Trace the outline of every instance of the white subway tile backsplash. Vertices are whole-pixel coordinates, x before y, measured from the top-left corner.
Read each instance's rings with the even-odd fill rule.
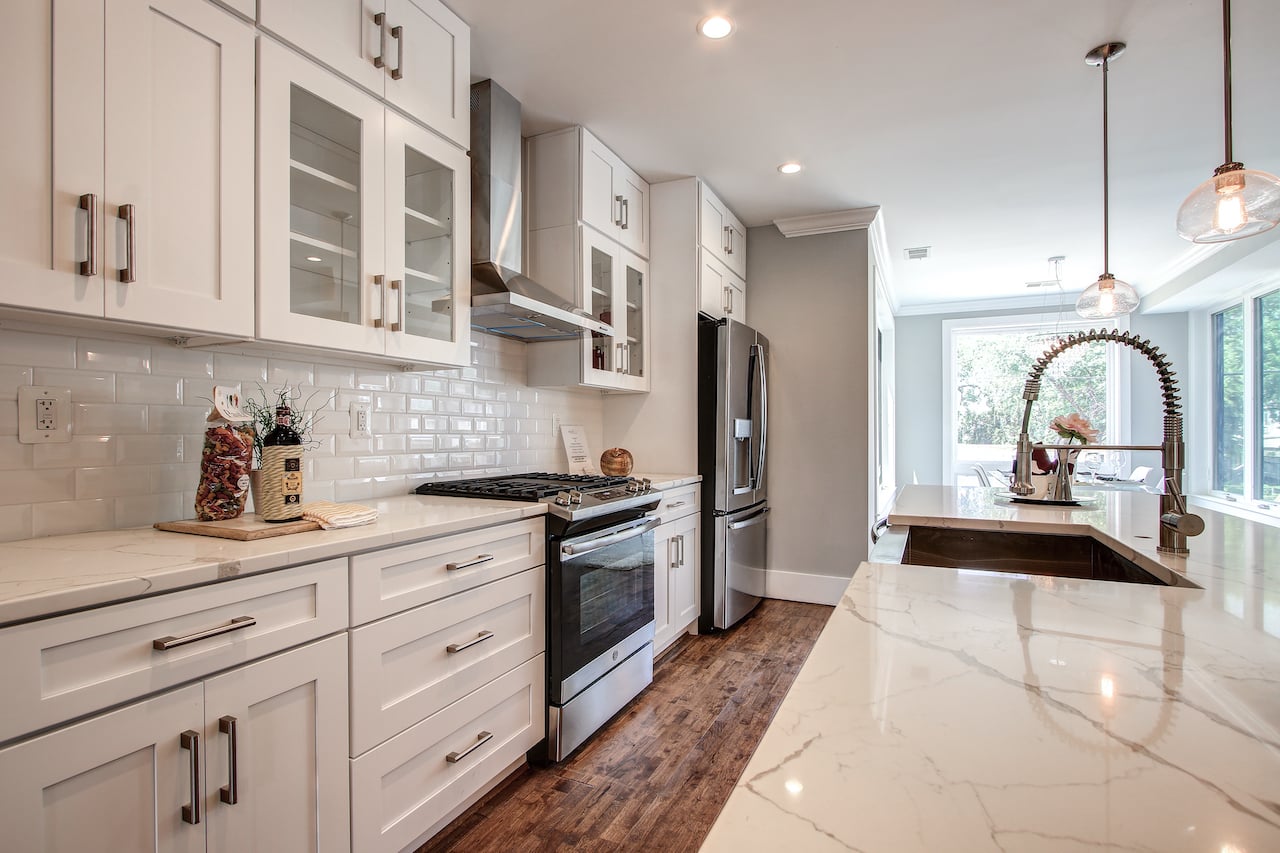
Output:
[[[53,368],[38,368],[34,371],[33,384],[70,388],[73,402],[116,402],[116,374],[96,371],[84,371]]]
[[[117,371],[135,373],[151,373],[152,348],[149,344],[87,339],[83,338],[76,341],[76,366],[81,369]]]
[[[183,391],[184,381],[180,377],[121,373],[115,378],[115,400],[120,403],[134,403],[160,405],[175,405],[183,403]],[[200,401],[193,398],[192,404],[199,405]]]
[[[32,536],[39,537],[114,529],[115,525],[114,501],[107,499],[64,501],[33,504]]]
[[[152,339],[101,341],[91,337],[6,331],[0,335],[0,472],[7,494],[0,496],[0,541],[46,535],[133,526],[192,516],[204,427],[214,384],[239,384],[245,395],[287,384],[299,391],[307,409],[321,411],[307,455],[305,499],[367,501],[408,492],[421,481],[488,475],[502,471],[563,468],[563,453],[549,423],[553,410],[565,423],[583,423],[593,444],[600,444],[602,409],[600,394],[525,388],[525,345],[481,334],[472,348],[473,367],[415,373],[310,361],[303,355],[189,350]],[[18,385],[53,381],[73,388],[78,430],[71,443],[33,446],[16,443]],[[372,438],[350,439],[349,406],[354,400],[372,406]]]
[[[99,435],[104,434],[115,435],[143,433],[147,432],[147,406],[132,404],[113,404],[77,403],[74,407],[74,432]]]
[[[0,506],[0,542],[5,542],[32,538],[32,504],[27,504],[12,506]]]
[[[5,329],[0,336],[0,364],[31,367],[76,368],[76,353],[75,338],[54,336]]]

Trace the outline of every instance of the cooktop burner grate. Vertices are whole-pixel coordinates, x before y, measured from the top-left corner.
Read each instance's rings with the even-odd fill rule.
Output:
[[[540,472],[473,479],[422,483],[415,490],[416,494],[461,497],[491,498],[507,500],[537,501],[570,489],[588,491],[625,486],[631,478],[605,476],[544,473]]]

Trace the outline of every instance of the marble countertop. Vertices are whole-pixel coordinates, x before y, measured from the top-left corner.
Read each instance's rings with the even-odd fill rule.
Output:
[[[254,541],[239,541],[141,528],[40,538],[0,543],[0,625],[48,616],[60,612],[111,603],[136,597],[423,539],[546,514],[546,506],[540,503],[408,495],[362,503],[378,508],[379,518],[375,523],[358,527],[293,534]],[[649,477],[655,489],[673,488],[700,481],[699,475],[668,473],[635,475]]]
[[[890,516],[898,523],[1091,533],[1193,578],[1203,590],[874,563],[862,563],[707,839],[704,851],[797,850],[923,851],[1194,850],[1234,853],[1280,849],[1280,529],[1205,511],[1206,533],[1190,540],[1189,559],[1156,554],[1154,496],[1117,492],[1097,511],[994,506],[983,490],[907,487]]]

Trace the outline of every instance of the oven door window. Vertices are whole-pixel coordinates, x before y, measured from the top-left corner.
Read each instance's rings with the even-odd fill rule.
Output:
[[[654,592],[653,533],[647,532],[584,554],[568,556],[561,553],[558,589],[553,589],[553,611],[558,610],[558,619],[553,619],[551,631],[559,638],[561,671],[557,676],[563,680],[654,619]]]

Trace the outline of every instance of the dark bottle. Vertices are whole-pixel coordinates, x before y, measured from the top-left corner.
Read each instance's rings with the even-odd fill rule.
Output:
[[[257,509],[263,520],[270,522],[283,522],[301,519],[300,509],[302,504],[303,482],[301,463],[303,450],[301,438],[292,426],[291,408],[287,406],[277,406],[275,426],[263,437],[262,465],[261,469],[263,506]]]

